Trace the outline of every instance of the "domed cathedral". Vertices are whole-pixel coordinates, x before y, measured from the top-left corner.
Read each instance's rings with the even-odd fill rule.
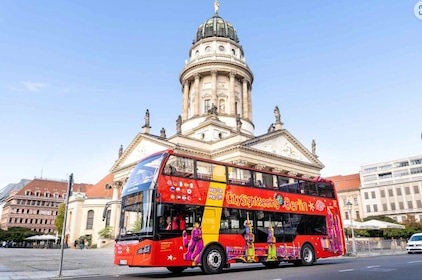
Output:
[[[214,15],[198,26],[192,45],[189,51],[189,56],[180,74],[179,79],[182,86],[182,99],[181,114],[176,119],[176,134],[168,137],[163,127],[158,136],[150,133],[151,126],[149,109],[145,114],[145,123],[142,127],[142,131],[133,140],[124,151],[119,152],[119,158],[112,167],[111,171],[114,175],[115,180],[121,182],[118,186],[124,183],[137,161],[149,154],[166,149],[171,148],[183,153],[216,160],[235,163],[267,170],[280,171],[298,176],[311,177],[319,176],[321,170],[324,166],[316,157],[315,140],[311,145],[311,152],[283,127],[278,106],[274,107],[274,114],[275,120],[271,123],[267,133],[259,136],[254,135],[254,127],[252,115],[252,87],[254,76],[246,62],[245,55],[236,30],[232,24],[219,15],[219,4],[215,1]]]
[[[140,131],[126,148],[120,147],[117,159],[111,169],[113,180],[108,186],[113,192],[110,215],[112,223],[118,220],[118,206],[113,204],[118,199],[120,192],[130,173],[138,161],[149,154],[166,149],[173,149],[181,153],[268,170],[279,171],[309,178],[319,176],[321,170],[324,166],[317,158],[315,141],[310,142],[311,152],[283,127],[278,106],[274,107],[274,119],[269,121],[270,125],[267,133],[255,137],[252,113],[252,87],[254,76],[245,59],[245,55],[236,30],[232,24],[220,16],[218,2],[215,1],[214,15],[199,25],[194,36],[193,43],[189,51],[189,56],[180,74],[179,79],[182,86],[181,114],[176,117],[176,134],[168,137],[163,126],[159,135],[151,134],[150,111],[146,110],[143,126]]]
[[[218,15],[218,8],[216,8],[214,16],[203,23],[198,27],[194,41],[189,53],[190,57],[180,75],[180,80],[183,89],[182,96],[182,134],[188,137],[208,141],[217,141],[240,133],[253,136],[251,91],[253,80],[253,74],[246,63],[243,50],[235,29],[232,24]]]

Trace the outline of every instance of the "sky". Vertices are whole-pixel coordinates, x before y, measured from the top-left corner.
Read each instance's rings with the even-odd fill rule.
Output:
[[[108,174],[117,157],[120,145],[126,148],[142,129],[146,108],[151,112],[151,133],[158,135],[163,126],[168,137],[176,133],[176,119],[181,113],[182,93],[179,78],[199,25],[215,14],[213,0],[154,1],[66,0],[0,0],[0,7],[0,170],[0,188],[23,179],[39,178],[67,180],[72,173],[76,183],[96,183]],[[249,0],[219,0],[219,15],[234,25],[245,53],[246,61],[254,74],[252,92],[254,132],[256,136],[266,133],[274,118],[273,109],[278,104],[284,126],[302,145],[310,150],[313,138],[316,143],[316,153],[325,167],[321,172],[323,177],[358,173],[361,166],[413,156],[422,155],[422,20],[415,16],[416,0],[351,1],[311,0],[296,1],[278,0],[255,1]]]

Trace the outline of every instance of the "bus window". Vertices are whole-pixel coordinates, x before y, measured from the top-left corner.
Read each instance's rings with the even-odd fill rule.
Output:
[[[255,172],[254,181],[255,181],[254,186],[257,187],[263,188],[267,186],[264,184],[264,180],[263,178],[264,174],[260,172]]]
[[[315,182],[303,181],[301,183],[300,181],[300,186],[303,187],[304,194],[309,195],[318,195],[317,190]]]
[[[334,198],[334,189],[332,185],[331,185],[320,183],[317,184],[318,191],[318,195],[322,197],[333,198]]]
[[[197,161],[197,175],[199,179],[207,180],[211,180],[213,179],[214,169],[214,164],[202,161]]]
[[[251,171],[238,168],[229,167],[230,173],[229,171],[228,179],[230,184],[245,185],[253,186],[253,176]]]
[[[294,193],[298,192],[296,190],[292,191],[289,190],[289,178],[282,176],[277,176],[278,182],[278,186],[281,191],[290,192],[294,192]]]

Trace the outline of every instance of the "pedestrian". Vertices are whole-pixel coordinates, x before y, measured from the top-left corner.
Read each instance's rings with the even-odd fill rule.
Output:
[[[89,243],[87,239],[85,239],[84,242],[84,248],[87,249],[88,249]]]
[[[77,249],[78,244],[78,240],[75,240],[74,243],[74,248]]]
[[[397,243],[394,237],[391,238],[391,242],[390,249],[392,250],[396,250],[397,248]]]
[[[401,250],[405,250],[406,248],[406,244],[405,240],[401,237],[400,238],[400,244]]]

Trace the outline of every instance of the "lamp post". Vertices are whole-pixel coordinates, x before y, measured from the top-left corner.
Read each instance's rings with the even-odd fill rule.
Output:
[[[346,205],[348,209],[350,222],[352,235],[352,251],[353,255],[356,255],[356,246],[354,233],[353,220],[351,212],[352,214],[352,207],[353,205],[349,200],[346,204]]]

